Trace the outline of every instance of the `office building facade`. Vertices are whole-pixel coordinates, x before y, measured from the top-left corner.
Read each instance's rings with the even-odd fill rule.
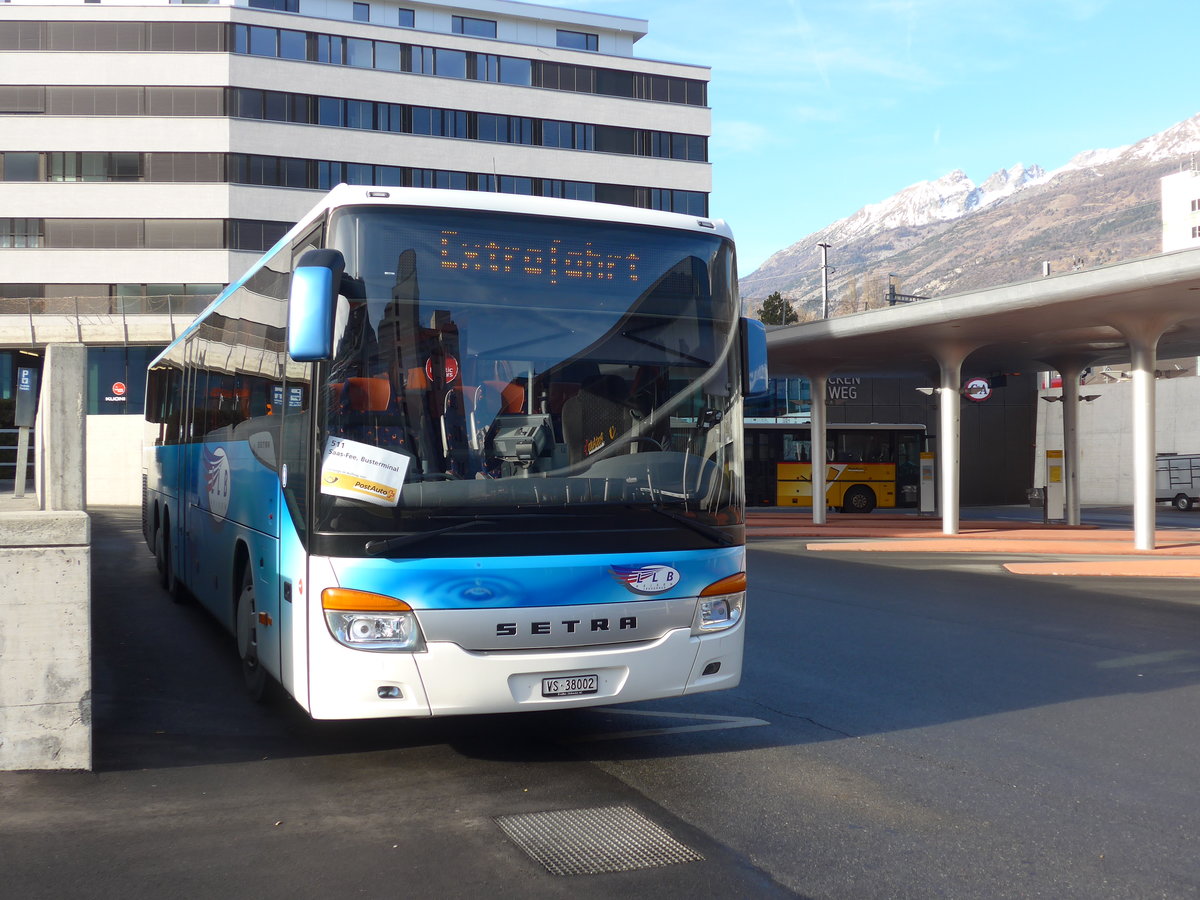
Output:
[[[464,0],[458,3],[331,0],[223,0],[219,2],[0,2],[0,428],[7,427],[17,368],[36,364],[41,347],[55,340],[89,344],[88,414],[139,413],[144,362],[225,284],[235,279],[328,189],[338,183],[415,186],[535,194],[707,215],[710,186],[707,68],[636,58],[633,45],[648,29],[642,20],[498,0]]]

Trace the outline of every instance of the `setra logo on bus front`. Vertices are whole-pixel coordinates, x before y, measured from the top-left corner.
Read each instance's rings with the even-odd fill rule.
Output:
[[[672,589],[679,584],[680,574],[676,569],[665,565],[648,565],[635,567],[615,566],[611,567],[612,576],[635,594],[652,595]]]

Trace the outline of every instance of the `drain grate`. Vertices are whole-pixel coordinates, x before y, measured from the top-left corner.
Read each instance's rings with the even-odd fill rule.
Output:
[[[703,860],[702,856],[675,839],[663,829],[627,805],[563,810],[495,817],[496,821],[508,836],[532,858],[557,875],[579,875],[626,871]]]

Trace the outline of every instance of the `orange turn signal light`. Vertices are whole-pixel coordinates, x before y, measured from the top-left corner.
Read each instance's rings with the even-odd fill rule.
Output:
[[[403,612],[412,611],[411,606],[405,602],[389,596],[343,588],[327,588],[322,591],[322,607],[327,610],[386,612]]]
[[[745,571],[725,578],[711,584],[701,591],[700,596],[709,596],[731,594],[747,591],[747,577]]]

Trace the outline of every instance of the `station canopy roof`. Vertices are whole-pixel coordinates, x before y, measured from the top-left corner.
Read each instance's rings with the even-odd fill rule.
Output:
[[[937,379],[939,356],[969,350],[963,366],[964,374],[982,375],[1055,369],[1067,363],[1089,366],[1130,362],[1129,333],[1160,334],[1157,353],[1158,360],[1200,355],[1200,249],[1191,249],[1055,276],[770,330],[767,339],[771,375],[925,375]]]

